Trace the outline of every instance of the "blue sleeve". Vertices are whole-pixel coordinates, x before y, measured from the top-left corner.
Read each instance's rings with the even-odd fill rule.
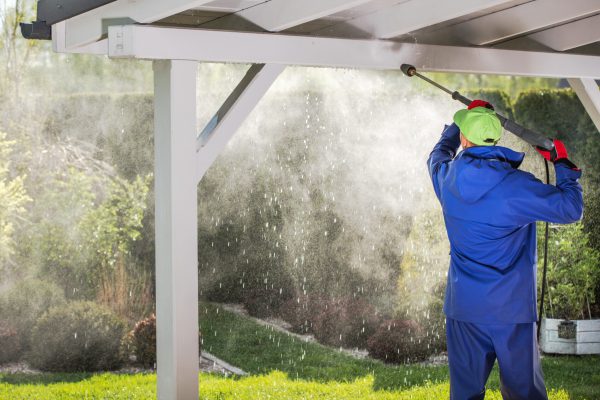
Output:
[[[521,179],[515,183],[513,193],[509,198],[511,209],[522,223],[541,221],[563,224],[577,222],[583,217],[583,189],[578,181],[581,176],[581,171],[573,169],[564,164],[555,163],[556,186],[545,184],[530,174],[523,174]]]
[[[441,183],[447,172],[447,165],[455,156],[460,144],[460,130],[454,123],[449,126],[446,126],[439,141],[434,147],[430,155],[427,163],[430,176],[432,180],[435,192],[439,200],[440,197]]]

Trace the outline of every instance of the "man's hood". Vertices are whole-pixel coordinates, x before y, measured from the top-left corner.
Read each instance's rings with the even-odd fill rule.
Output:
[[[467,149],[458,154],[451,164],[447,178],[448,188],[454,195],[468,203],[472,203],[477,201],[501,182],[510,174],[519,167],[523,160],[525,154],[517,152],[501,146],[475,146]]]

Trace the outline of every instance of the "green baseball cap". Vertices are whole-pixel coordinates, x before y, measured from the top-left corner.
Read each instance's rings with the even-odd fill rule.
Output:
[[[493,110],[483,107],[476,107],[470,110],[464,109],[457,111],[453,118],[454,121],[464,136],[471,142],[476,145],[485,146],[491,146],[496,144],[501,137],[502,133],[502,127],[500,121]]]

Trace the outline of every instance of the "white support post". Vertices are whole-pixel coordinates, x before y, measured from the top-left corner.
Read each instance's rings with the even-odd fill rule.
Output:
[[[197,185],[195,173],[196,101],[197,63],[192,61],[163,61],[154,62],[155,88],[155,129],[156,267],[157,352],[158,400],[198,400],[198,389],[199,350],[198,333],[197,207]]]
[[[245,76],[224,103],[199,136],[197,142],[197,164],[196,169],[198,183],[235,133],[284,69],[285,65],[271,64],[256,64],[250,67]]]
[[[600,88],[594,79],[568,79],[568,82],[571,87],[576,93],[582,104],[598,130],[600,133]]]

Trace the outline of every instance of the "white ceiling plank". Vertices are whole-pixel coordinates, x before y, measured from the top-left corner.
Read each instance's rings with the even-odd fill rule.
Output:
[[[271,0],[266,2],[239,12],[236,14],[268,31],[275,32],[284,30],[310,21],[328,16],[369,2],[373,0]]]
[[[501,11],[479,17],[453,26],[440,32],[447,35],[454,35],[460,37],[467,43],[478,45],[488,45],[500,42],[532,32],[570,21],[586,17],[600,12],[600,0],[536,0]]]
[[[348,24],[363,31],[371,33],[373,37],[385,39],[396,37],[425,27],[443,22],[507,3],[511,4],[512,0],[458,0],[452,1],[426,0],[414,0],[403,2],[376,12],[347,21]],[[331,30],[335,32],[335,27]]]
[[[213,0],[206,4],[202,5],[201,10],[205,11],[226,12],[233,13],[269,0]]]
[[[198,183],[236,132],[285,68],[285,65],[277,64],[256,64],[251,66],[246,75],[212,119],[197,140],[196,175]]]
[[[569,84],[576,93],[599,132],[600,132],[600,88],[594,79],[580,79],[572,78],[568,80]]]
[[[564,51],[599,41],[600,41],[600,14],[590,17],[542,31],[528,36],[527,37],[533,40],[557,51]]]
[[[308,66],[397,70],[404,63],[409,63],[424,71],[493,74],[523,76],[600,78],[600,57],[558,53],[532,52],[486,48],[443,46],[395,42],[384,40],[357,40],[260,33],[247,33],[134,25],[109,27],[109,56],[145,59],[178,59],[214,62],[297,65]]]
[[[212,0],[118,0],[69,19],[65,23],[65,48],[70,49],[89,44],[99,40],[107,33],[106,26],[103,26],[103,21],[111,19],[130,19],[136,22],[143,23],[150,23],[178,13],[187,10],[200,6]]]

